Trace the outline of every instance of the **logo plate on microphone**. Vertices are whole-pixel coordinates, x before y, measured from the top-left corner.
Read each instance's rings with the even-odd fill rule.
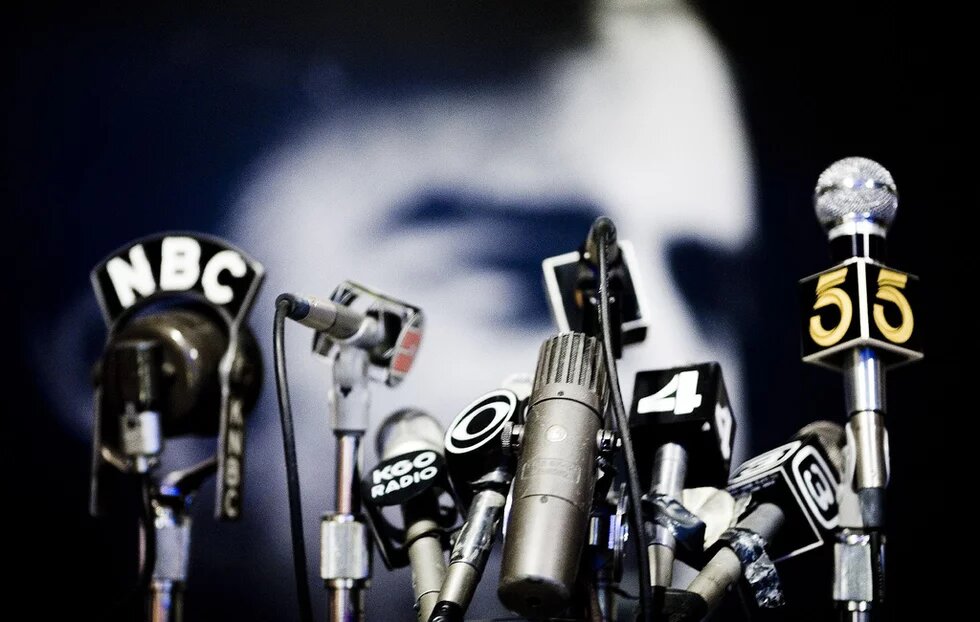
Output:
[[[370,472],[363,482],[363,494],[372,503],[378,506],[400,505],[444,479],[445,475],[445,464],[443,458],[430,449],[402,454],[381,462]]]
[[[545,475],[558,477],[576,483],[581,482],[582,475],[581,468],[574,463],[562,460],[550,458],[543,458],[526,462],[523,466],[520,476],[522,478]]]
[[[224,312],[230,321],[238,320],[248,309],[263,275],[263,267],[240,250],[218,238],[195,233],[166,233],[147,237],[133,242],[115,251],[93,269],[91,279],[106,322],[110,325],[127,312],[141,305],[142,301],[178,296],[195,298]]]
[[[688,462],[686,485],[690,487],[707,486],[718,487],[724,485],[728,477],[735,430],[735,422],[727,394],[720,365],[713,362],[659,370],[643,371],[636,374],[630,420],[635,445],[644,449],[637,457],[641,473],[651,473],[653,450],[663,442],[681,443],[694,458]]]
[[[462,410],[449,427],[445,437],[446,451],[455,454],[462,454],[474,451],[495,440],[499,443],[500,434],[507,422],[512,420],[518,406],[518,398],[514,392],[504,389],[500,389],[485,394]]]
[[[803,447],[792,459],[792,470],[802,497],[809,507],[814,517],[824,528],[829,530],[838,527],[837,487],[839,483],[824,459],[812,445]]]
[[[852,259],[833,269],[801,280],[799,286],[801,317],[801,351],[802,361],[840,370],[845,353],[856,347],[872,347],[881,353],[887,366],[892,367],[922,358],[923,344],[921,323],[916,311],[919,303],[918,280],[915,276],[894,270],[864,259]]]

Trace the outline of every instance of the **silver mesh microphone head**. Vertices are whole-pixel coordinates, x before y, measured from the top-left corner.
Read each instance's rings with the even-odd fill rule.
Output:
[[[848,157],[833,163],[819,177],[815,191],[815,212],[829,239],[845,235],[868,233],[885,237],[897,211],[898,195],[895,183],[889,171],[873,160],[859,157]]]
[[[376,440],[376,451],[382,459],[387,459],[400,454],[412,451],[432,450],[443,456],[443,442],[445,433],[440,422],[425,412],[414,408],[406,408],[394,412],[386,418],[378,428]]]
[[[559,334],[545,341],[539,351],[537,370],[534,377],[531,399],[534,404],[545,396],[553,397],[552,392],[560,396],[571,397],[572,393],[581,391],[583,395],[592,395],[601,418],[605,404],[608,387],[606,370],[602,355],[601,344],[596,338],[588,336],[583,333],[571,332]]]

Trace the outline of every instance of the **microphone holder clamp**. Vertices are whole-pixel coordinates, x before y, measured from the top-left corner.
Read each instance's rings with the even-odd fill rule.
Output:
[[[151,504],[155,536],[155,561],[150,588],[150,622],[180,622],[183,618],[183,595],[186,584],[189,562],[191,527],[190,507],[193,497],[205,480],[217,471],[217,458],[211,458],[192,467],[169,474],[155,489],[150,500]]]

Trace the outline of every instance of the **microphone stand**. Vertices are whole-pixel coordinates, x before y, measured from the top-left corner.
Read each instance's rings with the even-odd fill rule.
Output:
[[[845,401],[849,420],[846,427],[848,439],[849,469],[853,476],[853,493],[857,495],[860,516],[859,527],[844,526],[838,531],[835,553],[834,597],[845,609],[843,617],[850,622],[870,622],[876,603],[881,599],[884,580],[884,512],[883,495],[889,472],[886,429],[884,424],[886,386],[884,365],[872,347],[856,348],[847,354],[843,367]]]
[[[288,317],[316,330],[312,351],[330,363],[332,378],[328,399],[329,423],[336,440],[335,510],[324,514],[321,524],[320,574],[327,592],[328,618],[331,622],[359,622],[364,620],[364,599],[371,575],[371,554],[368,522],[362,511],[359,475],[361,464],[361,440],[367,428],[370,403],[369,381],[376,380],[392,387],[397,385],[412,366],[422,335],[423,317],[421,309],[345,280],[334,292],[329,300],[283,294],[278,297],[275,330],[280,405],[287,462],[294,552],[301,610],[305,618],[311,618],[308,590],[303,581],[306,574],[295,453],[288,394],[285,388],[285,359],[282,347],[282,324]]]
[[[171,473],[154,490],[150,500],[155,536],[155,562],[148,596],[149,622],[181,622],[183,618],[183,597],[187,578],[191,533],[190,507],[193,497],[202,483],[217,470],[217,458],[212,458],[187,469]]]
[[[336,440],[335,510],[324,515],[321,522],[321,576],[327,590],[329,622],[355,622],[364,620],[364,600],[371,574],[371,553],[366,522],[361,510],[359,479],[361,456],[360,441],[367,428],[370,402],[368,367],[369,354],[360,348],[337,346],[329,353],[333,370],[333,384],[329,403],[333,405],[331,426]]]

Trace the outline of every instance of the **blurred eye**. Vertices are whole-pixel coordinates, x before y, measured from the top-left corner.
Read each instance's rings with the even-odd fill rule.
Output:
[[[459,267],[469,270],[475,267],[507,273],[513,280],[513,299],[521,303],[507,315],[508,320],[525,328],[533,328],[550,325],[551,320],[542,283],[541,262],[544,258],[576,250],[581,244],[593,221],[602,211],[598,205],[581,199],[556,199],[545,202],[498,201],[488,197],[445,190],[427,193],[394,210],[390,227],[393,232],[406,233],[425,227],[452,229]]]

